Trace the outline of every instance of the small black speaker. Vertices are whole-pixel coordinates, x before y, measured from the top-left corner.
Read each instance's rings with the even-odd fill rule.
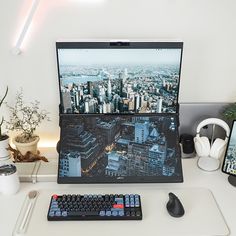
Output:
[[[180,142],[182,145],[182,147],[183,153],[188,154],[190,154],[194,152],[195,151],[194,147],[194,143],[193,136],[189,134],[182,134],[180,137]]]

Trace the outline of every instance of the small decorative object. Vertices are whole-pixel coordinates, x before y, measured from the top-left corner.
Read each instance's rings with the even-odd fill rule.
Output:
[[[236,118],[236,103],[233,103],[225,107],[222,113],[225,119],[231,121],[235,120]]]
[[[2,115],[2,118],[0,120],[0,160],[4,160],[9,159],[10,155],[9,151],[7,150],[9,142],[9,136],[5,134],[2,133],[2,126],[4,122],[4,118]],[[8,86],[7,88],[3,97],[3,98],[0,99],[0,107],[1,107],[7,95],[8,91]]]
[[[13,142],[16,146],[17,150],[24,156],[28,152],[35,155],[38,155],[37,150],[37,145],[39,140],[39,136],[34,133],[36,129],[44,119],[49,121],[48,113],[44,110],[39,110],[39,102],[36,100],[29,105],[25,105],[23,101],[23,92],[22,90],[16,94],[16,101],[15,106],[12,107],[8,105],[10,112],[10,119],[7,123],[7,129],[13,131],[17,131],[21,133],[14,138],[13,137]]]

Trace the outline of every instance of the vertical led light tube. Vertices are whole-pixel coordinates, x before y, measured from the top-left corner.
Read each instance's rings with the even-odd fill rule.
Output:
[[[19,55],[21,52],[21,47],[27,32],[29,28],[35,13],[39,4],[40,0],[33,0],[32,3],[32,5],[27,17],[26,18],[25,22],[21,31],[14,47],[12,50],[13,53],[17,55]]]

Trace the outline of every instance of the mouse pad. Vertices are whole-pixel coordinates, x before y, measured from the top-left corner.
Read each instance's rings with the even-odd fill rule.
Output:
[[[133,235],[138,236],[151,235],[170,236],[168,235],[195,236],[211,236],[215,235],[220,236],[229,235],[229,230],[224,219],[218,207],[216,200],[210,190],[201,188],[171,188],[159,189],[152,185],[144,186],[146,185],[105,185],[101,186],[89,185],[77,185],[64,187],[59,190],[39,190],[39,194],[34,207],[27,229],[24,235],[29,236],[49,236],[53,235],[62,236],[90,236],[95,235],[110,236],[120,236]],[[116,193],[121,194],[130,193],[140,194],[142,207],[143,220],[139,221],[55,221],[51,222],[47,221],[47,214],[51,195],[54,194],[107,194]],[[166,204],[168,201],[168,195],[169,191],[175,193],[181,201],[185,209],[185,215],[180,218],[175,218],[169,215],[166,209]]]

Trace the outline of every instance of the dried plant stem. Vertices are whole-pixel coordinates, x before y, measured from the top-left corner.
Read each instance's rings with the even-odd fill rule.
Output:
[[[41,156],[39,151],[37,151],[37,154],[33,154],[33,153],[28,151],[25,155],[22,155],[21,152],[13,148],[9,145],[10,146],[6,149],[9,150],[11,152],[14,160],[14,162],[32,162],[36,161],[41,160],[45,162],[48,162],[48,159],[46,157],[42,156]]]

